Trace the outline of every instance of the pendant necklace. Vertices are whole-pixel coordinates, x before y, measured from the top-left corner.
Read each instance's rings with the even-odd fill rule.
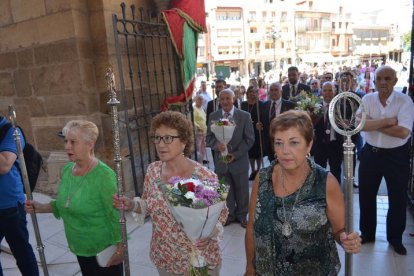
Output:
[[[282,204],[284,219],[284,221],[282,225],[282,233],[286,238],[290,238],[292,236],[293,230],[291,223],[293,216],[296,204],[297,204],[298,199],[303,187],[303,182],[302,185],[296,195],[296,196],[289,219],[287,219],[286,210],[284,202],[284,197],[282,197]],[[282,169],[281,170],[281,181],[282,187],[287,194],[288,192],[284,184],[284,173]],[[307,173],[305,173],[305,177],[307,177]],[[303,179],[306,180],[306,179],[307,178]]]
[[[94,159],[95,158],[92,158],[84,175],[82,176],[77,189],[71,196],[72,184],[74,182],[75,174],[74,176],[74,171],[76,164],[75,162],[74,164],[71,171],[71,176],[69,184],[69,187],[65,203],[65,208],[69,208],[71,203],[71,198],[73,198],[78,192],[82,186],[83,183],[86,176],[89,172],[92,166]]]

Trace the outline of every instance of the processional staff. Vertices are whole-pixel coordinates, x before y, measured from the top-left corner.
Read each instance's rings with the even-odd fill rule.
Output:
[[[121,103],[116,99],[115,80],[114,74],[111,68],[108,68],[105,77],[107,84],[110,98],[107,104],[111,107],[112,127],[114,154],[115,171],[117,178],[117,197],[124,197],[124,190],[122,173],[120,147],[120,139],[118,117],[117,105]],[[122,239],[124,256],[124,270],[125,276],[129,276],[130,274],[129,256],[128,252],[127,233],[125,213],[123,207],[120,211],[120,222],[122,234]]]
[[[260,129],[259,131],[258,129],[259,135],[259,141],[260,149],[261,165],[262,169],[264,167],[263,154],[262,134],[262,129]],[[256,106],[257,118],[257,122],[260,123],[261,121],[260,116],[260,112],[259,105],[260,107],[259,100],[259,96],[257,93]]]
[[[357,94],[350,92],[342,92],[333,98],[329,106],[328,114],[330,123],[336,132],[346,137],[346,141],[343,145],[344,149],[344,177],[345,209],[345,229],[346,233],[351,233],[353,230],[353,177],[353,150],[355,146],[351,140],[351,136],[362,130],[366,120],[366,114],[361,99]],[[345,258],[345,276],[352,276],[353,261],[351,253],[346,253]],[[358,107],[361,112],[357,117]]]
[[[30,186],[22,147],[19,133],[16,121],[16,116],[15,109],[11,104],[9,107],[9,115],[14,131],[14,138],[16,145],[18,156],[20,170],[22,177],[26,195],[26,200],[33,200],[32,192]],[[36,213],[34,209],[31,214],[31,218],[35,234],[37,245],[36,249],[37,249],[41,263],[44,275],[47,276],[49,275],[46,261],[44,251],[44,245],[43,245],[39,228]]]

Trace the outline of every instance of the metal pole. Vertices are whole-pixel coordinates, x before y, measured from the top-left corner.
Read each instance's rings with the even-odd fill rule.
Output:
[[[114,74],[111,68],[108,68],[105,77],[107,83],[110,96],[110,100],[106,103],[111,107],[112,127],[114,152],[115,157],[114,158],[116,177],[117,175],[117,193],[118,197],[124,197],[124,191],[121,162],[122,160],[120,152],[120,139],[118,117],[117,105],[121,103],[116,99],[115,83]],[[124,251],[124,270],[125,276],[130,276],[130,270],[128,248],[126,223],[125,212],[122,208],[120,211],[120,221],[122,236],[122,240]],[[133,171],[136,168],[132,168]]]
[[[345,203],[346,208],[345,217],[345,229],[346,233],[351,233],[353,230],[353,179],[354,181],[353,172],[353,157],[354,153],[353,150],[355,145],[351,142],[351,136],[346,136],[346,141],[343,145],[344,149],[344,181]],[[345,253],[345,276],[352,276],[353,272],[352,270],[353,264],[353,254],[349,253]]]
[[[344,176],[345,198],[345,230],[347,234],[353,232],[353,154],[354,144],[352,143],[351,136],[362,130],[366,120],[366,113],[362,101],[357,94],[350,92],[342,92],[335,96],[330,103],[328,114],[330,123],[336,132],[346,137],[345,143],[343,144],[344,150]],[[345,257],[345,276],[352,276],[353,262],[352,254],[346,252]],[[341,108],[342,102],[344,106],[349,105],[347,113],[346,108]],[[355,101],[359,104],[359,107],[355,105]],[[359,120],[355,120],[358,116]]]
[[[19,132],[17,128],[15,108],[11,104],[9,107],[9,112],[10,120],[14,129],[14,138],[16,145],[18,155],[19,165],[21,173],[26,194],[26,198],[29,200],[33,200],[32,192],[30,186],[24,156],[20,138]],[[36,249],[38,250],[40,260],[44,275],[47,276],[49,275],[46,261],[44,251],[44,245],[43,245],[39,228],[36,213],[34,209],[31,214],[31,218],[35,234],[37,245]]]
[[[260,151],[261,161],[261,168],[265,167],[264,166],[263,153],[262,134],[262,130],[258,130],[259,134]],[[259,105],[259,101],[258,96],[256,101],[257,117],[257,122],[260,122],[260,114]]]

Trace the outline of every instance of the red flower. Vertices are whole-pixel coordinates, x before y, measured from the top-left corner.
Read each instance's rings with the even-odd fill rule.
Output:
[[[182,189],[184,190],[186,187],[187,191],[194,192],[195,184],[192,182],[188,182],[184,184],[182,184]]]

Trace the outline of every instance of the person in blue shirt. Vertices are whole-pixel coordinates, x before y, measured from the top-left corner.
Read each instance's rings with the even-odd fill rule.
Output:
[[[16,263],[20,271],[23,276],[38,276],[39,272],[35,256],[32,247],[29,242],[29,236],[27,226],[26,213],[24,209],[25,196],[23,190],[23,185],[20,173],[17,167],[17,150],[13,135],[14,129],[10,127],[0,144],[0,242],[5,238],[9,245],[12,253],[16,260]],[[0,116],[0,129],[6,125],[7,121],[5,117]],[[20,138],[24,147],[24,138],[20,132]],[[3,276],[2,268],[0,262],[0,276]]]

